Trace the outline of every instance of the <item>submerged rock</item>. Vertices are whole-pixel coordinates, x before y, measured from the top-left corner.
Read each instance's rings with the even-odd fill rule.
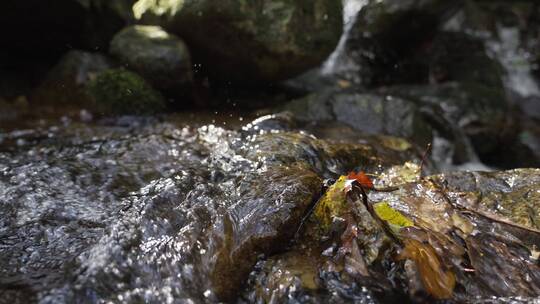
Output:
[[[168,33],[158,26],[147,26],[135,25],[124,29],[115,35],[110,44],[110,53],[121,61],[127,69],[133,70],[150,82],[154,87],[168,91],[175,92],[182,92],[191,82],[193,77],[191,61],[189,52],[183,41],[175,36]]]
[[[276,0],[257,3],[233,0],[225,1],[169,1],[141,0],[134,5],[134,14],[144,23],[161,25],[186,41],[193,53],[195,61],[203,63],[203,68],[212,75],[227,81],[255,82],[260,81],[277,81],[292,77],[322,62],[335,47],[342,29],[341,2],[332,0],[300,1]]]
[[[158,113],[164,110],[166,105],[163,96],[159,92],[155,90],[140,76],[132,72],[122,69],[111,69],[102,72],[95,77],[87,86],[86,91],[92,102],[93,106],[98,113],[107,115],[110,114],[151,114]]]

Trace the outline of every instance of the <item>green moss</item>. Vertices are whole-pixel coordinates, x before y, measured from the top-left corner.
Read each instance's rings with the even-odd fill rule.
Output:
[[[99,74],[88,84],[87,91],[93,101],[97,111],[103,114],[152,114],[165,110],[165,102],[161,94],[150,86],[143,78],[132,72],[122,69],[110,69]]]
[[[330,228],[333,218],[342,216],[346,213],[348,209],[346,199],[346,194],[345,189],[347,180],[346,176],[342,176],[332,185],[331,185],[327,191],[322,197],[318,203],[314,211],[315,216],[324,230],[328,230]]]

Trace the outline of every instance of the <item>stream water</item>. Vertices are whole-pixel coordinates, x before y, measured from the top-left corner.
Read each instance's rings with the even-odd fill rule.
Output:
[[[456,165],[452,158],[455,147],[448,139],[435,134],[430,160],[421,160],[425,151],[393,136],[361,135],[345,125],[330,123],[304,123],[287,113],[277,113],[257,118],[253,114],[195,113],[145,117],[87,118],[87,111],[76,114],[37,119],[32,117],[0,126],[0,303],[214,303],[222,300],[237,303],[367,303],[434,300],[419,291],[419,269],[392,259],[399,246],[363,206],[359,196],[349,202],[357,208],[332,220],[330,232],[320,236],[312,216],[314,205],[337,178],[353,170],[367,171],[381,188],[411,182],[395,192],[369,193],[371,202],[388,204],[419,223],[422,229],[406,231],[411,239],[423,237],[456,273],[455,302],[468,301],[479,303],[539,303],[540,282],[537,252],[539,220],[537,212],[540,181],[536,170],[495,173],[457,173],[421,180],[409,178],[418,175],[420,162],[429,173],[495,170],[481,163],[468,136],[461,130],[456,131],[465,148],[466,161]],[[540,89],[529,68],[528,56],[519,47],[517,29],[500,27],[498,37],[485,40],[489,51],[505,68],[505,89],[524,98],[540,97]],[[358,69],[344,51],[356,14],[367,4],[366,0],[344,0],[344,33],[335,51],[317,72],[326,77]],[[497,215],[514,219],[519,226],[469,210],[480,205]],[[357,239],[344,249],[338,244],[352,234]],[[489,257],[487,262],[465,251]],[[352,226],[348,217],[361,220]],[[505,292],[524,295],[520,297],[506,296]],[[451,31],[455,20],[446,26]],[[346,260],[340,267],[337,260]]]

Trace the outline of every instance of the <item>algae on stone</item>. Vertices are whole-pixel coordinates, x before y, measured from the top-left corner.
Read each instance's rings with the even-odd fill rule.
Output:
[[[156,91],[143,79],[135,73],[122,69],[111,69],[98,74],[88,85],[87,92],[92,100],[97,111],[101,114],[150,114],[157,113],[165,109],[165,102],[160,93]]]

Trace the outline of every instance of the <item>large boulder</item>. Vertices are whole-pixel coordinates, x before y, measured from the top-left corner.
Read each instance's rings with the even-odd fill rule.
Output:
[[[334,49],[339,39],[342,29],[342,10],[341,1],[327,0],[304,0],[300,1],[280,0],[257,2],[233,0],[219,1],[208,0],[170,1],[140,0],[134,6],[135,16],[145,23],[162,25],[173,33],[177,34],[186,41],[192,51],[196,62],[203,62],[203,67],[222,80],[231,81],[237,80],[242,82],[277,81],[292,77],[322,62]]]
[[[464,6],[443,26],[446,30],[469,33],[476,33],[476,36],[482,39],[493,58],[500,62],[505,72],[504,83],[510,97],[518,104],[530,97],[534,98],[540,96],[540,83],[538,77],[533,74],[538,67],[535,63],[537,54],[539,54],[540,46],[538,38],[540,31],[540,4],[534,1],[499,1],[467,0]]]
[[[503,88],[503,69],[500,63],[488,56],[482,40],[461,32],[450,32],[442,31],[435,36],[428,51],[429,65],[429,81],[436,83],[451,81],[457,81],[469,83],[475,83],[494,88]]]
[[[158,26],[149,26],[135,25],[124,29],[115,35],[110,44],[110,53],[128,68],[136,72],[150,82],[154,87],[165,90],[172,91],[180,91],[188,85],[192,80],[193,76],[192,71],[191,58],[188,49],[182,40],[175,36],[168,33]]]

